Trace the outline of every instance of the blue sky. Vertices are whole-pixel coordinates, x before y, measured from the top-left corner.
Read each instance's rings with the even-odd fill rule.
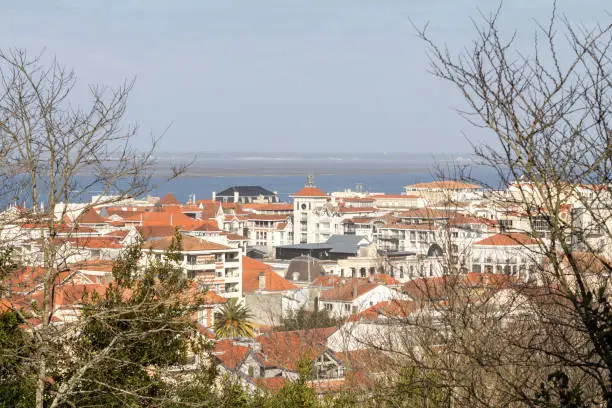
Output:
[[[416,39],[409,19],[420,25],[429,22],[432,36],[456,51],[473,40],[474,32],[470,20],[479,9],[489,12],[497,5],[494,0],[275,0],[161,1],[153,0],[13,1],[1,0],[3,21],[0,25],[1,47],[23,47],[35,53],[43,49],[76,71],[82,86],[75,95],[76,102],[84,101],[84,87],[90,83],[117,84],[127,77],[136,77],[136,86],[131,97],[128,118],[138,122],[141,130],[135,144],[145,148],[151,133],[160,133],[169,123],[173,123],[160,146],[160,150],[187,152],[221,150],[311,152],[377,152],[394,151],[417,152],[468,152],[469,146],[462,134],[475,135],[474,130],[453,111],[463,102],[451,86],[430,76],[423,43]],[[550,0],[507,0],[501,20],[506,30],[518,30],[527,44],[534,30],[534,19],[545,19],[552,9]],[[589,25],[599,16],[608,19],[605,0],[559,0],[559,7],[573,22]]]

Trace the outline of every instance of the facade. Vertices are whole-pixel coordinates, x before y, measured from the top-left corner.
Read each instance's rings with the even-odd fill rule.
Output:
[[[260,186],[232,186],[218,193],[213,192],[212,196],[212,200],[224,203],[275,203],[279,202],[278,193],[270,191]]]
[[[329,234],[330,226],[329,222],[321,224],[313,211],[322,207],[328,202],[329,197],[318,188],[308,183],[304,188],[291,196],[294,200],[294,222],[293,238],[294,244],[318,242],[320,233]]]
[[[200,287],[209,289],[226,298],[242,298],[242,275],[241,250],[224,245],[189,236],[182,236],[182,258],[179,265],[184,270],[186,277],[193,279]],[[145,248],[150,250],[154,257],[160,259],[171,243],[174,237],[166,237],[146,243]],[[148,261],[146,257],[143,261],[145,268]]]

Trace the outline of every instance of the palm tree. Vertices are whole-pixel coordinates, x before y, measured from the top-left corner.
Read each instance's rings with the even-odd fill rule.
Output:
[[[214,329],[217,336],[223,338],[249,337],[253,337],[253,326],[251,320],[253,316],[247,307],[239,304],[235,298],[230,298],[222,307],[220,313],[216,314],[215,319]]]

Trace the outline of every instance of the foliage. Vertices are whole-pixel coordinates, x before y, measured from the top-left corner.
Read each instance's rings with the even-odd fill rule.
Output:
[[[536,394],[535,405],[542,408],[586,408],[591,405],[585,402],[583,398],[582,391],[578,385],[574,385],[573,387],[569,388],[569,378],[563,371],[555,371],[548,376],[548,382],[540,384],[540,391]]]
[[[23,322],[22,318],[16,313],[12,311],[6,311],[0,314],[0,408],[17,407],[28,407],[34,405],[33,379],[34,373],[32,369],[28,364],[27,359],[28,355],[31,351],[28,336],[20,326]]]
[[[296,407],[313,408],[318,407],[319,403],[317,395],[315,391],[308,383],[312,379],[313,361],[305,357],[301,357],[296,363],[298,378],[294,381],[290,381],[283,385],[276,396],[272,400],[272,406],[279,407]]]
[[[230,298],[222,307],[220,313],[216,314],[214,328],[216,335],[221,338],[253,337],[253,327],[251,321],[252,315],[247,306],[239,304],[235,298]]]
[[[331,317],[328,311],[324,309],[322,310],[308,311],[302,306],[299,310],[291,312],[288,316],[283,318],[280,325],[276,330],[283,331],[306,330],[310,329],[332,327],[340,325],[342,321],[342,319]]]

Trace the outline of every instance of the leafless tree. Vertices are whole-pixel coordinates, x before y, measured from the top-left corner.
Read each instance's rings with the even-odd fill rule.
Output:
[[[99,192],[98,198],[79,207],[77,212],[85,212],[95,207],[142,195],[152,189],[154,161],[153,153],[159,138],[152,137],[150,147],[139,151],[132,146],[138,127],[124,123],[128,97],[135,81],[128,80],[116,88],[94,85],[90,86],[88,106],[79,105],[73,100],[77,76],[54,59],[49,59],[44,55],[32,56],[22,49],[0,51],[0,178],[4,205],[15,202],[28,208],[3,221],[3,247],[8,247],[25,238],[6,233],[8,223],[18,231],[22,225],[30,224],[37,233],[30,237],[40,249],[38,264],[44,271],[40,281],[42,298],[37,306],[37,314],[40,324],[31,327],[34,352],[32,362],[36,367],[36,405],[41,408],[46,398],[52,407],[66,400],[63,391],[73,388],[79,379],[68,380],[56,389],[60,391],[51,396],[45,394],[46,381],[50,376],[50,362],[57,357],[53,346],[59,330],[53,323],[56,289],[61,283],[58,278],[71,255],[79,249],[76,243],[67,253],[65,243],[71,240],[78,225],[78,219],[71,223],[64,222],[66,216],[74,217],[72,204],[82,202],[86,193],[92,190]],[[92,360],[82,363],[80,372],[95,364],[99,356],[92,356]],[[10,279],[11,268],[3,268],[5,281]],[[176,167],[169,176],[174,178],[184,170]],[[19,311],[19,305],[15,305],[14,310]]]
[[[528,236],[534,245],[525,245],[524,251],[537,266],[531,282],[506,282],[502,285],[479,284],[477,291],[464,279],[456,279],[437,319],[443,328],[445,353],[430,353],[446,381],[457,404],[476,406],[535,406],[540,386],[551,372],[561,370],[583,389],[585,402],[612,407],[612,342],[610,338],[610,273],[612,265],[611,169],[610,128],[612,70],[610,50],[612,43],[612,24],[596,25],[590,28],[578,27],[558,15],[555,4],[549,21],[538,25],[532,41],[533,49],[526,51],[517,45],[516,35],[505,38],[500,30],[499,18],[502,8],[490,15],[482,14],[474,23],[476,39],[458,55],[433,40],[426,27],[417,31],[428,49],[433,74],[455,86],[468,105],[459,112],[473,125],[485,131],[491,142],[473,145],[478,163],[493,169],[507,189],[501,191],[492,185],[487,199],[491,206],[518,214],[523,222],[509,229]]]

